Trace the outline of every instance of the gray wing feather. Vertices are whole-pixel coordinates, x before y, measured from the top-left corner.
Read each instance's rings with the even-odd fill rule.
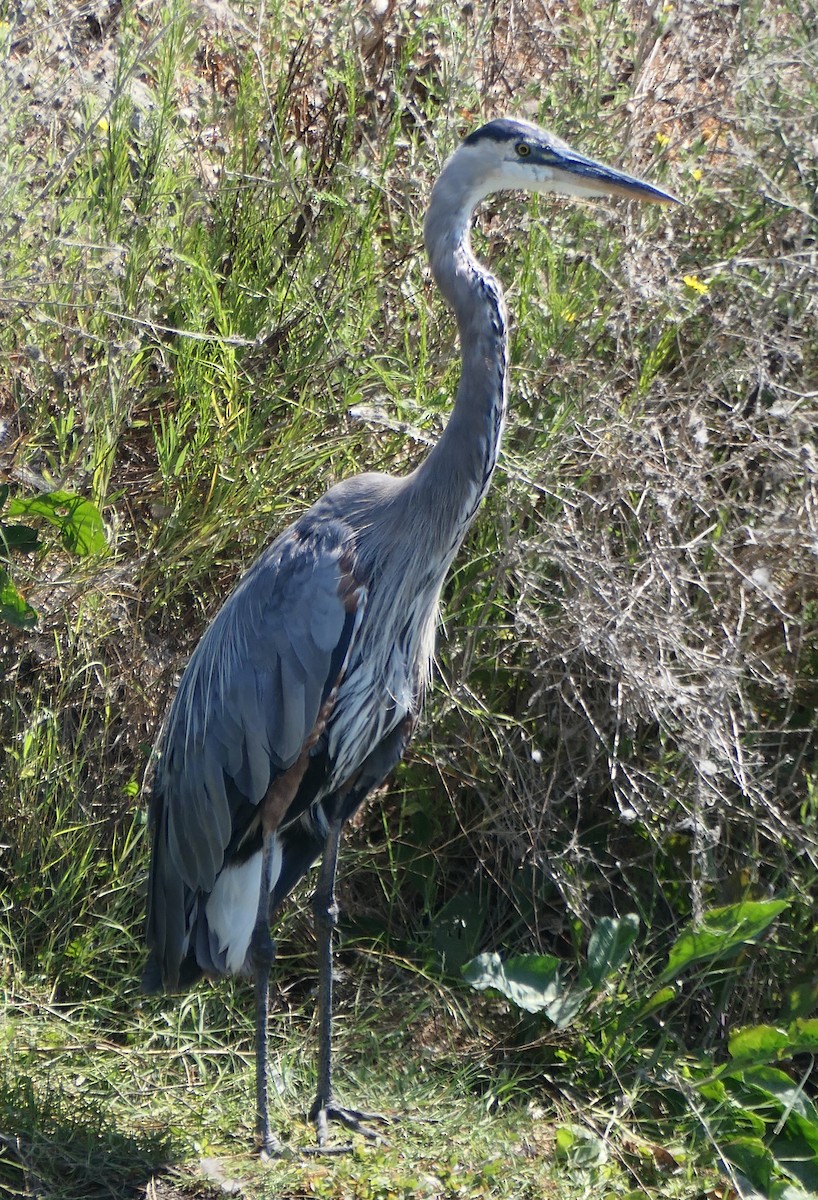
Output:
[[[298,757],[309,729],[305,717],[305,711],[308,707],[306,686],[303,671],[295,655],[285,655],[280,661],[280,675],[283,694],[287,697],[277,728],[278,753],[284,762],[289,765]],[[317,718],[319,705],[315,705],[313,723]]]
[[[173,872],[192,890],[210,891],[223,864],[225,851],[236,829],[226,782],[229,778],[248,803],[258,806],[276,775],[295,763],[318,720],[323,700],[337,680],[329,678],[345,659],[359,621],[349,622],[350,606],[365,604],[365,588],[349,589],[345,558],[351,543],[350,530],[340,521],[329,521],[317,532],[302,532],[297,524],[280,537],[253,565],[215,619],[196,650],[181,683],[166,725],[156,772],[155,792],[167,823],[166,843],[152,871],[152,888],[158,884],[157,871],[168,881]]]
[[[213,843],[226,845],[231,835],[230,809],[225,786],[225,771],[218,757],[211,753],[205,755],[203,766],[203,781],[207,798],[204,815],[212,815],[218,825],[214,832]]]
[[[313,604],[306,615],[308,622],[310,638],[304,640],[299,648],[300,652],[305,652],[309,645],[316,654],[331,654],[338,644],[344,624],[345,616],[344,609],[337,604],[330,592],[326,581],[316,593]]]
[[[165,842],[161,835],[155,840],[155,870],[161,873],[162,877],[167,880],[164,910],[158,923],[162,939],[161,946],[155,947],[157,957],[161,963],[169,947],[181,944],[184,940],[186,920],[184,880],[168,868],[167,858],[174,857],[170,844]]]

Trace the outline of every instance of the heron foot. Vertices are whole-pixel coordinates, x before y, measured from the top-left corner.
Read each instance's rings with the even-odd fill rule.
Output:
[[[328,1146],[329,1136],[329,1122],[335,1122],[341,1124],[346,1128],[372,1142],[385,1142],[383,1135],[379,1132],[370,1128],[371,1123],[390,1125],[392,1120],[382,1114],[362,1111],[357,1109],[344,1107],[331,1100],[325,1102],[319,1098],[315,1102],[308,1116],[317,1129],[317,1153],[342,1153],[352,1150],[352,1145],[332,1149]]]
[[[274,1160],[291,1157],[292,1153],[290,1149],[284,1146],[272,1132],[268,1130],[265,1134],[257,1134],[256,1141],[256,1150],[262,1162],[270,1162]]]

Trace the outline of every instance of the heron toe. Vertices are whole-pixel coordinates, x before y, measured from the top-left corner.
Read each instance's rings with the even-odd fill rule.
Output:
[[[370,1124],[391,1125],[391,1119],[382,1114],[364,1111],[339,1105],[333,1100],[327,1103],[317,1099],[310,1112],[310,1120],[316,1125],[318,1149],[322,1150],[327,1148],[329,1137],[329,1122],[335,1122],[360,1135],[370,1142],[382,1142],[386,1140],[381,1133],[370,1128]]]

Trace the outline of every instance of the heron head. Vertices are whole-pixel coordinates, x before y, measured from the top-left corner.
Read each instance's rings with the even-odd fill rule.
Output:
[[[590,198],[612,195],[632,198],[655,203],[678,203],[677,198],[667,191],[578,153],[561,139],[524,120],[502,118],[490,121],[467,136],[450,160],[452,168],[463,171],[464,182],[467,177],[475,202],[495,191],[516,189]]]

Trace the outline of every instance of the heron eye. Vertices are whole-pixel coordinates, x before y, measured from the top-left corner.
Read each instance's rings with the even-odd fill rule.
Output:
[[[529,156],[531,152],[530,147],[527,143],[521,142],[516,144],[515,149],[518,156],[523,157]]]

